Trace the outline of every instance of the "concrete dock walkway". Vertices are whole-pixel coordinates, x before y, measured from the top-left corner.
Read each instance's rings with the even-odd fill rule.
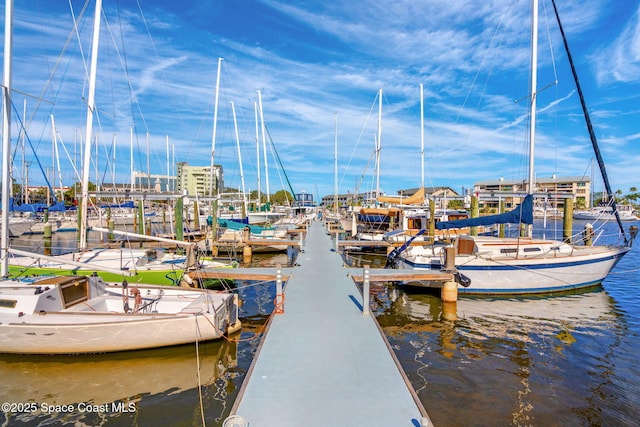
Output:
[[[272,426],[282,427],[291,426],[362,426],[373,427],[430,426],[431,422],[391,351],[374,317],[362,313],[362,297],[353,280],[348,276],[341,257],[332,246],[331,238],[319,222],[312,222],[295,268],[285,287],[284,313],[274,315],[233,408],[227,425]]]

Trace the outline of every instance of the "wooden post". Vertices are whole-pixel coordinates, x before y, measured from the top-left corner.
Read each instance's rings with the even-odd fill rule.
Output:
[[[564,201],[564,207],[563,230],[563,240],[568,243],[572,243],[572,231],[573,209],[573,199],[567,197]]]
[[[47,208],[44,208],[44,255],[51,256],[52,236],[52,227],[49,221],[49,213]]]
[[[243,230],[243,236],[242,240],[243,250],[243,262],[246,264],[251,262],[252,254],[252,248],[249,242],[250,240],[250,230],[249,226],[246,226]]]
[[[52,228],[50,223],[49,222],[49,215],[48,210],[46,207],[44,210],[44,237],[47,238],[51,239],[52,235]]]
[[[458,284],[454,281],[448,281],[444,282],[441,290],[441,301],[448,303],[456,302],[458,293]],[[449,272],[455,272],[455,247],[445,247],[445,270]]]
[[[108,240],[112,243],[115,239],[114,233],[113,233],[115,226],[115,222],[113,219],[109,219],[108,222],[108,231],[109,229],[108,236]]]
[[[364,265],[363,276],[363,298],[362,315],[369,315],[369,304],[370,282],[370,265]]]
[[[457,302],[448,302],[443,300],[442,303],[442,310],[443,318],[446,320],[450,321],[454,321],[458,319],[457,314]]]
[[[177,197],[175,205],[175,234],[176,240],[183,241],[184,239],[184,231],[183,226],[184,228],[183,217],[183,200],[181,197]]]
[[[199,212],[199,208],[197,200],[194,200],[193,204],[194,216],[194,221],[193,219],[194,225],[194,230],[198,230],[200,229]]]
[[[218,248],[217,244],[218,236],[218,220],[217,216],[218,208],[218,201],[214,199],[213,203],[211,216],[212,214],[211,235],[211,246],[212,256],[217,257],[218,255]]]
[[[250,263],[252,258],[252,249],[251,247],[247,242],[243,243],[243,262],[246,264]]]
[[[591,223],[586,223],[584,229],[583,233],[583,237],[584,245],[587,246],[592,246],[594,233],[593,226]]]
[[[505,224],[499,224],[499,236],[500,238],[504,238],[505,236]],[[505,202],[504,200],[500,200],[499,207],[499,213],[503,213],[505,210]]]
[[[50,237],[46,237],[42,240],[44,240],[44,247],[43,254],[47,256],[50,256],[51,254],[52,240],[51,235]]]
[[[435,241],[435,202],[433,199],[429,199],[429,214],[428,225],[429,235],[432,240],[430,241]]]
[[[479,208],[478,197],[474,195],[475,196],[471,196],[471,218],[475,218],[479,217]],[[478,227],[476,226],[471,226],[469,234],[472,236],[477,236],[478,234]]]
[[[137,233],[139,234],[143,234],[145,233],[144,224],[144,203],[141,199],[138,203],[137,213],[138,221]]]

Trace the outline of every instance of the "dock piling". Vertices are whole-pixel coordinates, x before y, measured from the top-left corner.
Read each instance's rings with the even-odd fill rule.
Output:
[[[457,282],[450,280],[445,282],[444,281],[441,291],[441,299],[444,303],[457,302],[458,287]],[[446,271],[451,272],[455,271],[455,255],[456,247],[446,247],[445,250],[445,267]]]

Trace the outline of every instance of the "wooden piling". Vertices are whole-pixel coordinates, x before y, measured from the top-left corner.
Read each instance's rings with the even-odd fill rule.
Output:
[[[563,230],[563,240],[568,243],[572,243],[572,231],[573,223],[572,225],[573,215],[573,199],[567,197],[564,201],[564,207]]]
[[[44,210],[44,237],[50,239],[52,236],[52,228],[50,223],[49,222],[49,215],[48,210],[46,207]]]
[[[175,211],[174,216],[175,214],[175,234],[176,240],[183,241],[184,239],[184,234],[183,211],[183,199],[180,197],[178,197],[175,202],[175,208],[174,206]]]
[[[505,224],[499,224],[499,236],[500,238],[504,238],[505,236]],[[500,200],[499,207],[499,212],[500,214],[504,212],[505,212],[505,202],[504,200]]]
[[[458,284],[454,281],[447,281],[443,283],[441,291],[441,300],[445,303],[450,303],[457,302],[458,290]],[[445,267],[446,271],[451,272],[455,271],[455,255],[456,247],[445,247]]]
[[[143,200],[139,200],[137,210],[138,224],[137,233],[140,234],[144,234],[144,204]]]
[[[592,246],[594,233],[593,226],[591,223],[587,223],[584,228],[583,235],[583,241],[585,246]]]
[[[479,208],[478,197],[474,195],[475,196],[471,196],[471,218],[475,218],[479,217]],[[470,229],[469,234],[472,236],[478,236],[478,227],[473,225]]]
[[[435,202],[433,199],[429,199],[429,217],[428,224],[429,236],[433,239],[435,235]]]

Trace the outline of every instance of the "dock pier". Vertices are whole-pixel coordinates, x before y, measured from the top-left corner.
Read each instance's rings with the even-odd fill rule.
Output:
[[[297,266],[282,273],[287,279],[279,309],[269,320],[264,336],[224,426],[306,426],[350,426],[385,427],[392,426],[423,427],[432,426],[431,421],[394,354],[376,319],[368,311],[368,295],[363,298],[349,270],[357,270],[344,267],[342,258],[332,245],[332,239],[320,222],[312,222],[297,260]]]

